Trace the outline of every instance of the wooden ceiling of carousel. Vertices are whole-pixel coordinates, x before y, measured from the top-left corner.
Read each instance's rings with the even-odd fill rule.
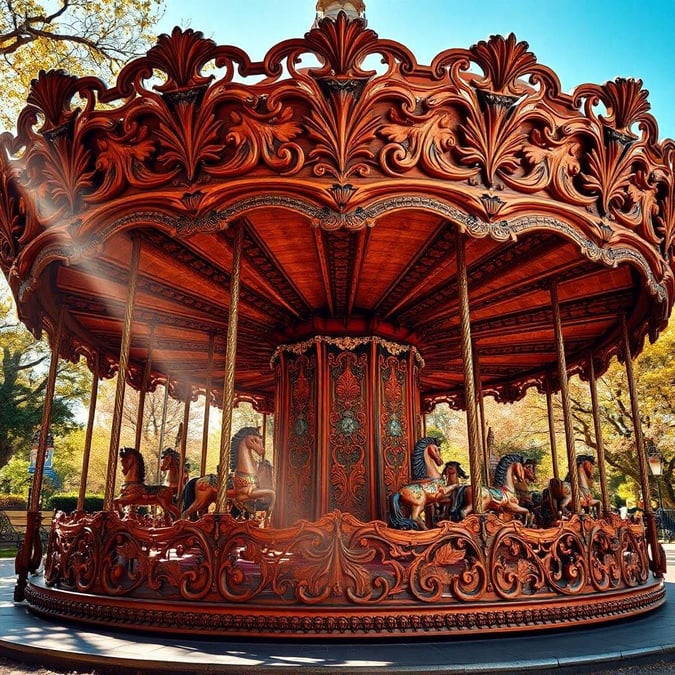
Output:
[[[383,322],[395,329],[397,336],[416,345],[426,362],[421,377],[421,389],[428,395],[462,391],[462,372],[454,229],[436,216],[408,210],[385,216],[370,229],[328,232],[313,228],[304,217],[270,209],[241,222],[245,228],[238,332],[237,389],[266,398],[274,393],[274,377],[269,362],[276,346],[347,326],[344,334],[369,335]],[[484,390],[492,391],[508,382],[532,382],[545,369],[555,370],[556,352],[549,288],[553,278],[558,282],[566,349],[571,358],[609,339],[620,315],[636,305],[639,285],[627,266],[611,270],[579,257],[574,245],[553,234],[542,231],[504,244],[490,239],[467,239],[466,248],[473,338],[478,351]],[[223,378],[232,264],[232,231],[198,234],[178,241],[155,230],[145,229],[142,236],[140,270],[137,284],[131,354],[138,381],[153,333],[152,361],[155,371],[202,386],[207,374],[209,334],[216,336],[212,386],[218,389]],[[110,240],[97,258],[78,265],[59,267],[53,280],[75,323],[68,326],[83,337],[92,336],[105,352],[118,353],[127,292],[130,240],[124,236]]]

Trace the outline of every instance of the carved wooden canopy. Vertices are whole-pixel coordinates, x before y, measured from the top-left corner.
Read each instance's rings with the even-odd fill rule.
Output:
[[[635,349],[665,325],[674,300],[675,142],[660,140],[641,81],[625,79],[579,86],[571,96],[561,92],[558,77],[512,36],[495,36],[468,49],[448,49],[423,66],[404,45],[378,37],[365,23],[342,14],[320,20],[305,37],[280,42],[258,63],[234,46],[219,46],[191,29],[161,36],[147,55],[126,65],[112,89],[94,77],[77,78],[62,72],[40,72],[17,124],[17,133],[1,136],[0,261],[17,299],[21,316],[34,333],[53,332],[59,307],[66,306],[63,357],[101,355],[100,375],[109,375],[117,368],[133,237],[141,246],[128,379],[137,386],[152,343],[152,386],[170,376],[176,393],[205,390],[210,336],[216,341],[212,383],[215,400],[223,379],[234,228],[244,227],[236,391],[270,410],[276,386],[270,360],[278,346],[318,336],[377,336],[415,346],[424,361],[420,385],[427,407],[440,399],[459,403],[463,387],[456,273],[456,227],[465,233],[473,339],[479,355],[483,391],[511,401],[555,370],[556,354],[549,286],[558,285],[568,366],[582,372],[592,352],[601,370],[618,348],[622,314],[626,316]]]

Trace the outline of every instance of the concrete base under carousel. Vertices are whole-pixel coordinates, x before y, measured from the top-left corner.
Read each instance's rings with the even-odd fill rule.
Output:
[[[261,529],[251,522],[239,523],[228,516],[207,516],[196,522],[180,521],[170,527],[149,527],[147,522],[120,519],[114,512],[70,518],[60,513],[52,525],[44,579],[30,580],[24,595],[32,611],[51,618],[151,632],[200,635],[317,638],[382,638],[467,635],[579,626],[635,616],[658,608],[665,600],[664,582],[651,576],[643,527],[614,517],[606,521],[578,515],[552,529],[530,529],[515,521],[504,523],[494,515],[471,516],[460,523],[441,523],[439,527],[423,532],[395,530],[378,521],[363,523],[349,515],[334,511],[315,522],[302,521],[287,529]]]

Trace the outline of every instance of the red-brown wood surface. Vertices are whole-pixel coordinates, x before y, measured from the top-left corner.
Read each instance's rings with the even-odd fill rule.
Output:
[[[555,367],[555,347],[548,287],[558,281],[567,363],[579,371],[592,348],[601,367],[617,349],[619,316],[626,314],[635,348],[665,325],[673,300],[673,142],[657,142],[657,128],[639,81],[619,79],[604,85],[581,85],[571,96],[560,93],[558,78],[512,36],[492,38],[469,49],[448,49],[424,67],[403,45],[381,39],[360,20],[324,20],[303,38],[280,43],[254,64],[235,47],[219,47],[192,30],[161,37],[149,54],[126,66],[112,89],[95,79],[43,72],[36,80],[15,136],[3,135],[0,262],[18,299],[21,316],[35,332],[54,329],[57,306],[67,306],[64,357],[101,352],[102,375],[109,375],[118,357],[132,236],[142,241],[129,379],[139,387],[154,325],[153,385],[171,373],[175,392],[206,386],[209,335],[215,335],[214,401],[221,401],[232,257],[230,225],[240,220],[245,226],[236,382],[237,393],[254,398],[261,409],[272,410],[276,381],[269,362],[276,347],[320,334],[394,337],[417,347],[425,362],[419,386],[426,408],[443,399],[462,405],[463,377],[460,353],[454,227],[465,231],[473,339],[479,352],[483,393],[513,401]],[[319,55],[322,66],[297,68],[297,56],[310,52]],[[373,72],[362,63],[369,54],[380,54],[385,64]],[[216,61],[216,74],[202,75],[202,65]],[[152,69],[162,74],[161,85],[147,79]]]

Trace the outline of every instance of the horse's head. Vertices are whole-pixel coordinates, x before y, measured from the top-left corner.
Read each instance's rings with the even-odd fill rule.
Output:
[[[462,468],[460,463],[456,461],[450,461],[446,463],[442,474],[445,480],[448,485],[457,484],[460,478],[467,480],[468,476]]]
[[[180,455],[175,449],[167,447],[162,451],[161,458],[161,463],[160,467],[161,471],[167,471],[173,467],[178,467],[179,463]]]
[[[524,474],[524,480],[529,483],[532,483],[536,481],[536,470],[537,464],[536,460],[532,459],[526,459],[523,464]]]
[[[124,447],[120,449],[120,461],[123,475],[130,480],[144,480],[144,464],[142,456],[135,448],[129,447]]]
[[[579,472],[583,472],[587,478],[592,478],[594,470],[595,460],[593,455],[584,454],[576,456],[576,461],[577,467]]]
[[[436,465],[440,467],[443,462],[440,452],[440,443],[437,439],[433,439],[427,447],[427,452],[429,456]]]
[[[515,453],[510,453],[501,457],[495,470],[494,484],[499,487],[504,486],[509,487],[509,483],[516,481],[523,481],[525,476],[525,471],[524,466],[525,460],[522,455]]]
[[[246,454],[253,455],[257,455],[257,460],[264,459],[264,445],[262,435],[257,427],[242,427],[232,438],[230,452],[231,469],[234,470],[238,467],[240,460],[245,464],[251,461],[246,458]],[[242,453],[241,450],[246,450],[248,453]],[[238,470],[243,470],[240,466]]]

